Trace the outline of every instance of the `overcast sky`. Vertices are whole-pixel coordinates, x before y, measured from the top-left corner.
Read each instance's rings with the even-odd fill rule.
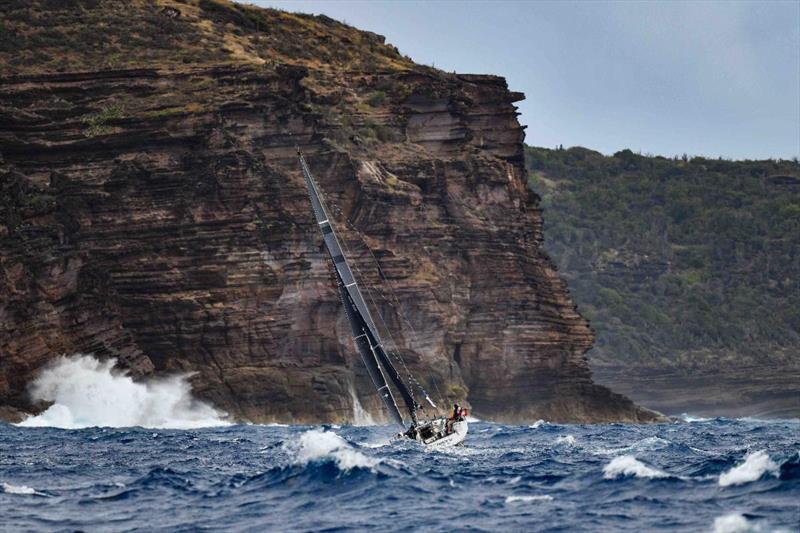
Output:
[[[684,153],[737,159],[800,156],[800,1],[590,2],[511,1],[471,2],[260,0],[255,4],[308,13],[325,14],[359,28],[377,32],[417,62],[460,73],[490,73],[505,76],[512,90],[525,92],[526,100],[519,103],[522,123],[528,125],[526,143],[543,147],[583,145],[610,154],[623,148],[669,156]]]

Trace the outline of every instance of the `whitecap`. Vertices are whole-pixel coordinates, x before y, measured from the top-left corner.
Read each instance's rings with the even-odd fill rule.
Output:
[[[359,442],[357,443],[359,447],[368,448],[374,449],[384,447],[395,441],[395,437],[389,437],[391,438],[381,440],[376,442]]]
[[[714,519],[713,533],[753,533],[762,531],[761,527],[753,523],[741,514],[737,513],[730,513],[716,518]]]
[[[30,487],[23,485],[15,485],[3,482],[4,483],[0,483],[0,487],[4,493],[10,494],[21,495],[28,495],[47,496],[47,494],[37,491]]]
[[[515,495],[506,497],[505,503],[525,502],[544,501],[553,501],[553,497],[549,495],[531,495],[519,496]]]
[[[296,457],[296,463],[301,464],[322,460],[333,460],[340,470],[347,471],[358,467],[371,469],[380,463],[380,460],[369,457],[352,448],[343,438],[333,432],[316,429],[303,433],[298,440],[294,450]]]
[[[719,485],[723,487],[742,484],[758,480],[764,475],[768,473],[777,477],[779,474],[779,467],[769,456],[764,450],[759,450],[748,454],[744,462],[721,474],[719,478]]]
[[[568,446],[573,446],[576,444],[576,440],[574,436],[572,435],[567,435],[565,436],[560,436],[555,440],[555,444],[562,444]]]
[[[547,424],[547,422],[541,419],[538,419],[534,424],[527,426],[532,429],[537,429],[543,425]]]
[[[60,357],[44,368],[30,386],[30,393],[33,399],[54,402],[51,406],[41,414],[28,418],[17,425],[25,427],[56,427],[66,429],[76,429],[90,427],[128,427],[137,426],[162,429],[167,428],[184,429],[228,425],[222,418],[223,414],[210,406],[193,398],[187,374],[136,382],[127,374],[114,368],[116,363],[114,359],[99,361],[91,355],[80,355]]]
[[[630,455],[624,455],[615,458],[607,465],[603,469],[605,479],[614,479],[620,477],[632,476],[642,478],[661,478],[670,477],[667,473],[646,465]]]
[[[506,483],[509,485],[513,485],[521,481],[521,476],[515,476],[515,477],[511,479]]]
[[[682,413],[679,417],[681,419],[685,422],[690,423],[694,423],[707,422],[713,420],[712,418],[708,418],[700,417],[693,416],[686,413]]]

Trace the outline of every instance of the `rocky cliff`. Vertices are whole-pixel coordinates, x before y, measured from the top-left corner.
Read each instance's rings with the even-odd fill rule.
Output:
[[[0,154],[0,403],[5,417],[42,408],[27,397],[26,384],[54,356],[79,352],[115,358],[135,376],[190,371],[196,394],[244,421],[350,421],[359,403],[377,416],[382,410],[353,348],[293,150],[300,146],[325,192],[346,245],[370,294],[404,360],[436,396],[469,401],[477,416],[509,421],[541,418],[570,421],[650,420],[653,415],[593,382],[585,355],[594,338],[542,248],[542,222],[537,196],[527,189],[520,127],[513,103],[523,98],[498,77],[449,74],[414,64],[377,36],[328,19],[203,0],[196,2],[41,2],[7,3],[1,8]]]

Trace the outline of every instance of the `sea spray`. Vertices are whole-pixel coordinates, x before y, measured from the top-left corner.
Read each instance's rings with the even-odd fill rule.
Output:
[[[768,473],[776,477],[779,475],[779,466],[769,456],[764,450],[759,450],[748,454],[743,463],[734,467],[720,475],[718,484],[722,487],[747,483],[758,480],[763,476]]]
[[[75,429],[89,427],[126,427],[139,426],[151,428],[174,428],[183,429],[226,425],[221,413],[210,406],[193,398],[187,375],[179,375],[136,382],[125,373],[114,369],[116,361],[112,359],[101,361],[90,355],[61,356],[44,369],[31,385],[30,392],[33,399],[54,402],[50,407],[38,416],[30,417],[18,425],[28,427],[55,427],[67,429]]]

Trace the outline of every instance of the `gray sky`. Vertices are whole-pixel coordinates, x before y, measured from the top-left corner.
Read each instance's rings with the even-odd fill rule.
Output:
[[[505,76],[511,89],[526,93],[526,100],[519,103],[522,123],[528,125],[526,143],[542,147],[582,145],[609,154],[624,148],[660,155],[690,154],[739,159],[800,156],[800,0],[746,2],[742,1],[585,2],[517,1],[471,2],[260,0],[255,4],[314,14],[322,13],[361,29],[377,32],[417,62],[460,73],[490,73]]]

